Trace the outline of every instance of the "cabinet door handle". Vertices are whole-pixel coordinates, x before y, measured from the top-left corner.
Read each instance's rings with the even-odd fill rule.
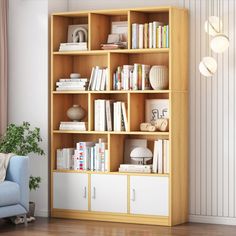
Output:
[[[85,185],[84,189],[84,193],[83,197],[86,198],[87,196],[87,189]]]
[[[93,194],[92,198],[95,199],[96,197],[96,189],[97,188],[93,187]]]
[[[135,189],[132,189],[132,196],[131,200],[134,201],[135,201]]]

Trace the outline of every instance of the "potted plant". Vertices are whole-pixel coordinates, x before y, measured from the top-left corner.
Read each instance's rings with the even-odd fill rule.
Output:
[[[30,124],[27,122],[23,122],[23,124],[21,125],[10,124],[7,128],[6,132],[0,139],[0,152],[3,153],[13,153],[17,155],[24,156],[34,153],[40,155],[44,155],[44,151],[39,147],[39,142],[43,141],[40,135],[40,129],[38,128],[30,129]],[[31,192],[31,190],[35,190],[38,188],[42,178],[38,177],[30,176],[29,183],[29,188]],[[35,203],[31,202],[30,201],[29,212],[28,216],[34,216]]]

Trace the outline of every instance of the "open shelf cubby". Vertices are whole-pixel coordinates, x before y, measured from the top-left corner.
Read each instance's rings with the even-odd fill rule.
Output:
[[[50,124],[51,146],[50,168],[51,180],[51,212],[52,217],[148,224],[172,226],[186,222],[188,218],[188,67],[188,13],[185,8],[168,7],[153,7],[75,12],[53,13],[51,19],[51,53],[50,100],[51,120]],[[169,85],[163,90],[114,90],[113,76],[119,66],[135,64],[150,65],[165,65],[168,69],[168,79]],[[126,164],[125,156],[126,140],[146,140],[147,147],[154,153],[154,146],[160,141],[169,153],[169,171],[144,173],[119,172],[120,164]],[[70,148],[75,148],[77,142],[98,142],[99,138],[105,141],[108,165],[105,171],[91,171],[92,168],[82,169],[57,169],[57,149]],[[95,131],[95,103],[97,99],[102,100],[120,101],[122,106],[125,105],[127,117],[127,126],[125,131]],[[143,24],[158,21],[169,27],[169,47],[132,49],[132,24]],[[107,85],[104,91],[74,90],[57,90],[57,82],[62,78],[69,78],[71,73],[79,73],[81,77],[90,79],[92,68],[96,66],[107,69]],[[148,99],[168,100],[168,109],[169,129],[163,132],[159,131],[140,131],[140,124],[145,122],[146,103]],[[88,50],[80,51],[59,51],[60,43],[67,43],[68,31],[68,25],[88,24]],[[107,38],[111,31],[112,22],[127,21],[127,49],[102,50],[100,45],[107,42]],[[88,123],[86,131],[72,130],[59,130],[60,122],[65,121],[70,121],[66,114],[68,109],[74,105],[80,105],[86,112],[86,116],[80,121]]]

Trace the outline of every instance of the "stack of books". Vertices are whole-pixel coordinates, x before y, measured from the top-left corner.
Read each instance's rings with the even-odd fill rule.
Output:
[[[139,64],[135,63],[134,65],[123,65],[123,67],[119,66],[118,66],[116,71],[113,75],[113,90],[150,90],[151,88],[149,78],[150,65]]]
[[[128,129],[128,125],[126,107],[125,103],[120,101],[107,100],[101,99],[96,99],[94,103],[94,127],[95,131],[127,131]]]
[[[73,161],[72,157],[74,152],[74,148],[64,148],[62,149],[57,149],[57,157],[56,155],[57,168],[58,170],[62,169],[60,170],[64,169],[68,170],[73,169]]]
[[[93,66],[92,70],[89,83],[88,90],[97,91],[102,91],[107,89],[108,79],[108,69],[106,68],[101,68],[98,66],[94,67]]]
[[[127,47],[127,42],[118,42],[116,43],[111,43],[101,44],[101,49],[106,50],[122,49],[128,48]]]
[[[81,42],[79,43],[60,43],[59,51],[79,51],[88,50],[87,43],[88,42]]]
[[[73,90],[81,90],[83,91],[87,89],[88,83],[88,79],[86,78],[72,78],[74,79],[68,78],[61,78],[57,83],[56,81],[56,86],[57,86],[56,90],[58,91]]]
[[[59,130],[70,130],[85,131],[87,130],[87,122],[77,122],[73,121],[71,122],[67,122],[61,121],[63,122],[60,122]]]
[[[74,162],[74,170],[83,170],[88,171],[86,170],[93,171],[104,171],[102,172],[108,171],[108,154],[107,143],[105,142],[101,139],[99,139],[98,143],[90,142],[81,142],[77,143],[76,148],[76,149],[73,156]]]
[[[136,23],[132,24],[132,47],[133,49],[152,48],[169,48],[169,27],[168,25],[164,25],[162,22],[154,21],[155,22],[151,22],[143,24],[138,24]]]
[[[152,171],[152,165],[143,165],[127,164],[120,164],[119,171],[120,172],[128,172],[143,173],[151,173]]]
[[[169,173],[169,169],[170,163],[169,165],[170,160],[169,155],[169,140],[156,140],[158,141],[154,141],[154,145],[153,160],[153,172],[155,173],[159,173],[163,174],[164,173],[168,174]]]

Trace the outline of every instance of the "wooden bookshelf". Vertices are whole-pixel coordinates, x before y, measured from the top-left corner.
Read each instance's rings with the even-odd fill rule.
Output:
[[[51,217],[135,223],[172,226],[188,221],[188,13],[186,9],[171,7],[166,7],[159,7],[107,10],[56,13],[51,16],[51,75],[50,79],[51,115],[50,133],[51,137],[51,166],[50,170],[51,182]],[[139,138],[147,139],[149,148],[153,150],[153,141],[159,139],[169,139],[170,161],[170,174],[165,174],[152,173],[148,174],[134,173],[124,173],[118,172],[119,165],[123,163],[124,139]],[[107,139],[109,156],[109,172],[62,170],[56,170],[56,149],[67,147],[74,147],[77,141],[96,141],[100,138]],[[154,65],[166,65],[169,69],[169,89],[165,90],[127,91],[112,91],[112,76],[118,65],[139,63]],[[94,99],[115,99],[126,103],[128,119],[128,130],[119,132],[111,131],[98,132],[94,130]],[[132,23],[142,23],[154,21],[163,21],[169,25],[169,48],[132,49],[131,29]],[[72,72],[77,71],[84,77],[89,77],[93,66],[107,67],[109,74],[107,91],[56,91],[56,83],[59,78],[66,77]],[[170,125],[169,132],[139,132],[139,124],[144,121],[145,99],[169,98],[169,107]],[[67,29],[70,24],[88,24],[88,51],[80,51],[62,52],[58,51],[60,43],[67,41]],[[128,21],[128,48],[116,50],[100,50],[100,44],[105,42],[110,31],[111,21]],[[84,121],[88,122],[88,131],[59,130],[60,121],[67,121],[66,110],[74,104],[79,104],[88,112]],[[162,214],[162,207],[166,203],[168,210],[167,214]],[[149,202],[157,207],[157,213],[150,208]],[[137,192],[137,196],[132,195],[135,188]]]

